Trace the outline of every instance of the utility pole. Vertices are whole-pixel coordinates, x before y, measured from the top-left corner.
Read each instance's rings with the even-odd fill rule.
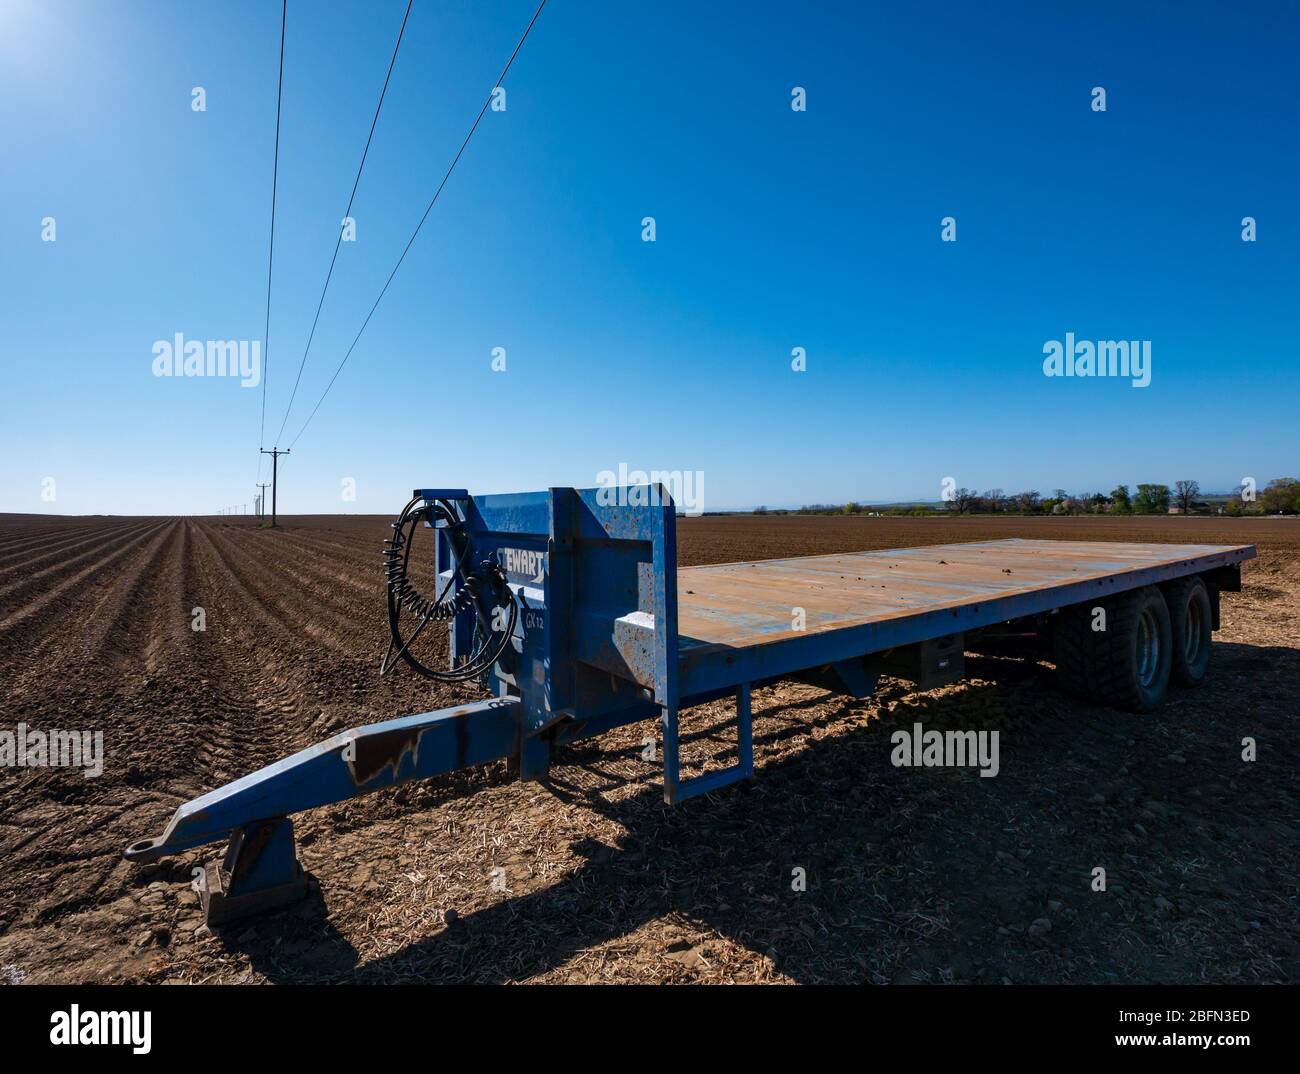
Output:
[[[290,449],[284,449],[283,451],[276,449],[269,451],[265,449],[260,449],[261,453],[273,455],[272,504],[272,529],[277,527],[276,515],[277,495],[278,473],[278,457],[281,455],[286,455],[290,453]]]
[[[265,490],[269,485],[269,483],[259,483],[255,486],[262,490],[257,499],[257,517],[264,517],[265,513],[264,508],[265,494]]]

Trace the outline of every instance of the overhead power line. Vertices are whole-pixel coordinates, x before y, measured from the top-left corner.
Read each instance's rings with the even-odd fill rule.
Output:
[[[546,0],[541,0],[510,57],[492,87],[484,103],[424,212],[422,216],[355,337],[307,419],[290,444],[294,446],[310,424],[356,346],[418,235],[451,175],[492,102],[496,89],[502,86],[506,76],[546,4]]]
[[[409,0],[406,9],[388,68],[345,212],[343,216],[345,220],[350,217],[353,204],[389,84],[414,0]],[[293,405],[308,355],[310,351],[340,249],[343,236],[343,225],[341,220],[335,247],[324,283],[313,322],[281,426],[276,436],[277,446],[283,432]]]
[[[280,137],[284,60],[287,15],[287,0],[282,0],[282,14],[277,97],[276,123],[271,212],[270,239],[268,255],[268,272],[261,380],[262,384],[261,417],[259,432],[259,450],[264,439],[266,397],[269,348],[269,326],[271,310],[272,277],[276,207],[276,197],[278,185],[278,153]],[[259,477],[260,473],[261,457],[259,453]]]

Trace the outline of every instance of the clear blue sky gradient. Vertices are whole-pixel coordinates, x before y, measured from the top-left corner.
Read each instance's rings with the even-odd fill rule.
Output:
[[[1294,5],[1003,5],[627,4],[551,0],[507,80],[508,111],[489,113],[338,383],[282,470],[282,512],[396,512],[413,486],[462,485],[479,492],[594,484],[601,469],[703,470],[706,507],[938,497],[944,476],[966,487],[1085,491],[1190,477],[1215,490],[1300,471],[1297,428],[1298,10]],[[0,356],[4,369],[0,511],[198,514],[253,499],[261,389],[151,375],[154,340],[262,338],[280,4],[3,2],[0,8]],[[284,442],[292,439],[345,350],[534,8],[534,0],[416,1],[354,209],[359,241],[344,246]],[[289,2],[265,444],[279,428],[404,4]],[[1071,331],[1082,339],[1151,339],[1153,383],[1044,378],[1042,345]],[[958,242],[940,242],[940,218],[957,218]],[[1240,219],[1258,218],[1259,241],[1242,243]],[[807,113],[790,110],[791,87],[807,87]],[[793,346],[807,348],[808,372],[789,370]],[[1106,87],[1108,111],[1090,110],[1091,87]],[[57,218],[57,243],[40,241],[44,216]],[[207,112],[191,111],[191,87],[207,89]],[[657,218],[657,243],[640,241],[645,215]],[[507,373],[489,369],[496,346],[507,348]],[[44,477],[56,478],[57,502],[41,502]],[[341,501],[342,479],[356,479],[357,500]]]

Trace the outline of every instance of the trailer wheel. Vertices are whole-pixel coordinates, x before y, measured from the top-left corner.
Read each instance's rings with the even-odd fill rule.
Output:
[[[1188,687],[1198,686],[1206,678],[1212,645],[1212,605],[1206,585],[1200,577],[1187,577],[1168,584],[1163,589],[1171,623],[1172,645],[1171,679],[1177,685]]]
[[[1172,665],[1173,647],[1169,610],[1159,589],[1149,586],[1098,603],[1078,605],[1061,611],[1054,638],[1054,653],[1062,683],[1069,691],[1110,706],[1136,712],[1151,712],[1165,701]],[[1094,608],[1105,609],[1105,630],[1094,629]]]

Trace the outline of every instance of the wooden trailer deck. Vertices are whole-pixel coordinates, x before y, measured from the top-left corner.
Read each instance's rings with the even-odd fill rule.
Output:
[[[683,658],[704,656],[709,650],[753,648],[834,631],[869,632],[866,652],[1007,620],[1174,578],[1236,564],[1256,555],[1252,545],[1153,544],[1012,539],[691,567],[678,569],[678,627]],[[795,629],[795,609],[804,609],[803,631]]]

